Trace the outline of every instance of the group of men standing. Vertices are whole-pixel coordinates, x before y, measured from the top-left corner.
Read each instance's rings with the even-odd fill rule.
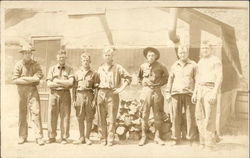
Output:
[[[196,126],[198,126],[200,139],[200,143],[202,147],[213,147],[214,143],[216,111],[216,102],[222,80],[222,66],[220,60],[212,54],[210,42],[204,42],[201,46],[201,58],[198,64],[188,58],[189,54],[188,46],[182,45],[178,46],[178,60],[174,63],[169,73],[165,66],[157,61],[160,57],[160,53],[157,49],[150,47],[144,49],[143,54],[147,61],[140,66],[138,76],[139,82],[143,87],[141,94],[140,101],[142,105],[141,116],[142,137],[139,142],[140,147],[147,143],[148,120],[151,108],[154,116],[154,124],[156,129],[154,142],[163,145],[166,143],[161,139],[162,115],[164,114],[164,98],[161,87],[166,85],[166,100],[170,103],[170,111],[172,123],[172,136],[174,145],[180,144],[181,137],[184,137],[192,142],[196,135]],[[46,79],[50,92],[48,112],[48,139],[45,143],[52,143],[56,142],[58,116],[60,116],[61,144],[67,144],[69,136],[70,123],[71,103],[75,107],[79,130],[80,138],[72,143],[77,144],[85,143],[91,145],[90,134],[95,113],[97,113],[99,131],[101,144],[111,146],[114,144],[115,132],[115,123],[119,107],[119,94],[132,82],[132,77],[121,65],[114,63],[113,58],[116,49],[108,47],[103,50],[103,55],[104,63],[95,71],[90,67],[91,59],[91,55],[85,52],[81,55],[81,67],[74,73],[72,68],[66,64],[66,50],[60,50],[57,55],[58,64],[50,68]],[[24,144],[27,140],[28,133],[27,116],[27,111],[29,111],[36,135],[36,142],[40,145],[44,145],[40,109],[40,101],[37,86],[43,75],[40,65],[32,59],[32,53],[33,49],[30,47],[20,51],[23,55],[23,59],[16,64],[13,75],[13,80],[17,87],[20,99],[19,104],[19,144]],[[70,88],[73,88],[72,98],[71,99]]]

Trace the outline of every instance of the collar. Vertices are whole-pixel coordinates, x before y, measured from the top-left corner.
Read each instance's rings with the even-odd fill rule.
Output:
[[[62,65],[60,65],[59,63],[55,66],[59,69],[62,68],[62,69],[66,68],[66,64]]]
[[[29,65],[34,64],[34,59],[33,61],[32,59],[28,61],[22,60],[22,63],[25,65]]]
[[[186,62],[187,63],[183,63],[179,60],[178,59],[177,64],[182,66],[183,64],[185,66],[187,64],[191,64],[191,60],[188,58]]]
[[[83,71],[87,72],[91,71],[91,67],[89,67],[86,71],[81,65],[80,70]]]

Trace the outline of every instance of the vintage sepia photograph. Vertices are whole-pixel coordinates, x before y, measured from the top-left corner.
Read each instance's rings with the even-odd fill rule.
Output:
[[[249,1],[1,1],[1,8],[1,157],[6,158],[106,158],[237,158],[249,158]]]

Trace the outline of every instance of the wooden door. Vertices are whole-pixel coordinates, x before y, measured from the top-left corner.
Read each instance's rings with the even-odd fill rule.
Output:
[[[49,98],[49,89],[47,88],[46,81],[47,75],[50,67],[55,64],[57,63],[56,60],[56,55],[61,46],[61,39],[48,39],[40,38],[37,38],[33,39],[33,44],[36,51],[34,55],[34,59],[38,61],[40,63],[44,76],[39,85],[38,88],[39,93],[41,102],[41,115],[43,126],[43,127],[47,127],[48,110]]]

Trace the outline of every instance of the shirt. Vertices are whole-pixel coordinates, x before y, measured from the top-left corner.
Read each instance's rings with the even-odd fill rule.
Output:
[[[197,82],[200,83],[212,82],[215,83],[219,76],[220,77],[222,81],[222,64],[221,62],[216,56],[212,55],[211,57],[207,58],[201,58],[198,63],[197,76]]]
[[[89,70],[85,70],[82,68],[80,68],[75,74],[75,85],[76,89],[80,91],[83,90],[90,90],[96,88],[98,86],[98,82],[99,82],[98,76],[96,72],[90,69]]]
[[[153,64],[145,63],[141,65],[139,71],[138,75],[139,83],[142,83],[143,86],[147,86],[155,88],[160,87],[166,84],[168,79],[168,71],[166,67],[162,64],[158,62],[154,62]]]
[[[171,93],[172,95],[177,94],[192,94],[194,89],[195,84],[196,70],[196,63],[193,61],[189,59],[188,59],[186,63],[184,64],[179,60],[177,61],[172,65],[168,81],[166,91],[167,93]]]
[[[130,75],[121,65],[117,64],[113,64],[109,67],[108,67],[104,64],[99,67],[97,72],[98,74],[100,83],[99,84],[99,88],[106,88],[111,89],[118,88],[122,85],[121,84],[123,78],[124,82],[128,82],[128,84],[130,84],[132,80],[132,77]]]
[[[20,61],[16,63],[13,73],[12,79],[14,80],[19,78],[22,77],[31,77],[35,76],[39,78],[40,79],[42,79],[44,75],[43,76],[42,70],[39,63],[36,61],[31,59],[29,62],[25,62],[24,60],[20,60]],[[34,82],[36,83],[31,83],[31,85],[37,85],[40,83],[38,82]]]
[[[47,80],[53,81],[53,79],[58,78],[56,79],[68,80],[70,78],[74,78],[73,70],[70,66],[64,65],[65,66],[61,66],[58,64],[53,66],[49,69],[49,71],[47,76]],[[58,87],[56,88],[52,88],[56,90],[62,90],[67,88],[63,87]]]

